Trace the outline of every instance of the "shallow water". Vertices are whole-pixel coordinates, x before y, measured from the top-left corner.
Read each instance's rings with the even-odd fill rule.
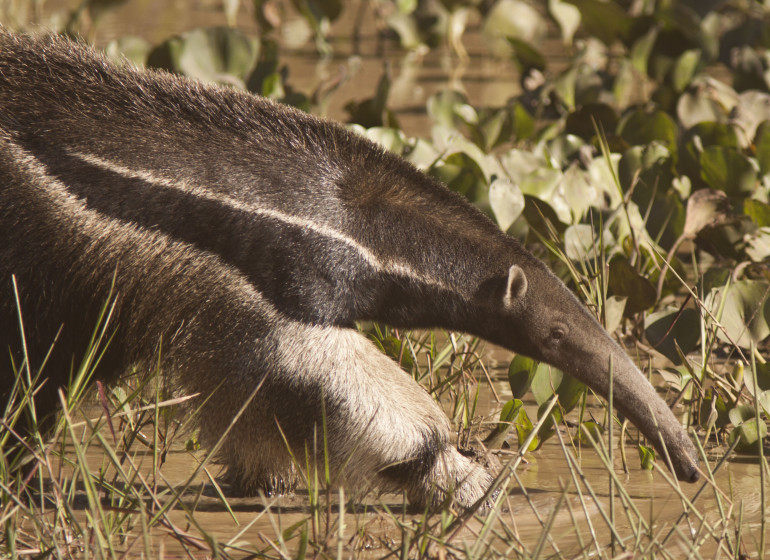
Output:
[[[289,84],[306,93],[338,72],[358,68],[334,95],[327,110],[330,118],[345,120],[344,104],[352,99],[361,100],[372,95],[383,70],[383,59],[391,63],[394,80],[388,105],[395,112],[405,133],[414,136],[428,136],[431,124],[424,112],[425,102],[435,92],[450,87],[464,91],[473,106],[498,106],[520,91],[514,64],[487,56],[479,32],[471,28],[463,38],[471,60],[464,67],[445,49],[436,49],[424,55],[406,54],[390,44],[377,41],[372,17],[365,18],[358,57],[351,63],[352,45],[347,38],[356,12],[350,8],[335,26],[332,38],[335,56],[321,59],[310,45],[282,55],[281,60],[290,67]],[[595,556],[591,535],[603,547],[610,541],[610,531],[599,510],[609,512],[609,474],[593,449],[570,450],[579,455],[578,463],[598,500],[579,496],[560,442],[554,437],[517,469],[522,487],[515,482],[495,530],[510,537],[491,539],[493,548],[505,553],[505,543],[520,539],[531,552],[546,533],[554,541],[544,543],[544,554],[559,552],[572,557],[584,550]],[[207,478],[197,478],[181,501],[189,511],[177,506],[168,514],[176,529],[153,529],[152,550],[168,557],[184,555],[178,533],[201,534],[195,524],[222,544],[234,539],[247,551],[269,551],[274,557],[297,549],[296,537],[281,551],[280,536],[291,525],[310,519],[312,512],[307,494],[269,499],[228,498],[226,507]],[[140,35],[155,43],[192,27],[225,23],[214,2],[199,1],[192,10],[188,1],[162,2],[135,0],[104,16],[92,36],[99,45],[123,35]],[[365,499],[373,506],[370,512],[347,512],[344,531],[334,528],[327,544],[334,551],[341,533],[345,556],[354,550],[372,557],[382,557],[403,539],[399,522],[411,527],[421,516],[402,514],[403,499],[396,494]],[[623,474],[619,450],[615,449],[615,471],[645,521],[653,525],[656,538],[661,541],[683,512],[681,500],[661,474],[640,470],[635,447],[626,445],[630,472]],[[755,551],[761,517],[759,466],[755,460],[734,459],[716,477],[718,487],[727,494],[722,503],[735,519],[742,511],[746,550]],[[166,457],[161,488],[180,484],[192,474],[204,453],[189,453],[176,446]],[[714,491],[706,491],[695,506],[712,525],[721,518]],[[497,416],[501,405],[485,385],[477,413],[491,421]],[[637,522],[627,520],[622,500],[615,498],[615,528],[622,538],[630,536]],[[466,542],[472,547],[482,524],[474,521],[458,534],[453,543]],[[714,539],[706,536],[697,548],[703,556],[716,557],[718,545]],[[552,37],[543,49],[552,60],[564,56],[558,41]],[[699,531],[700,522],[693,516],[676,526],[686,534]],[[187,546],[194,556],[206,556],[209,544],[191,540]],[[95,470],[103,461],[102,449],[90,448],[87,460]],[[135,456],[145,474],[151,471],[152,456],[140,453]],[[669,544],[673,556],[687,555],[676,534]],[[493,382],[501,401],[511,397],[505,381]],[[70,2],[46,2],[46,18]],[[692,497],[701,483],[681,487],[685,496]],[[505,364],[508,354],[495,350],[490,359]],[[314,541],[322,540],[326,531],[323,514]],[[725,529],[725,537],[735,543],[734,525]],[[538,517],[545,523],[553,515],[553,523],[545,534]],[[531,418],[535,416],[536,404],[530,401],[526,406]],[[381,499],[395,513],[392,518],[379,503]],[[250,19],[241,13],[241,23],[248,29]],[[709,458],[712,465],[720,457],[717,449]],[[596,406],[592,410],[601,419],[604,411]],[[512,448],[516,449],[515,435],[508,438]],[[131,550],[140,551],[144,545],[137,542]],[[580,490],[585,496],[586,486],[580,482]],[[556,509],[565,491],[565,502]],[[330,520],[339,518],[335,508]],[[631,552],[640,545],[629,544]],[[602,547],[600,557],[609,555]],[[314,527],[307,523],[312,538]]]
[[[762,515],[759,488],[759,467],[756,459],[738,457],[730,460],[716,477],[716,485],[724,495],[721,500],[722,514],[713,490],[707,489],[695,504],[696,513],[682,519],[683,500],[666,479],[669,473],[642,471],[632,439],[624,440],[629,472],[624,474],[619,448],[614,448],[614,471],[620,486],[614,489],[615,518],[610,524],[610,474],[599,456],[592,448],[572,446],[565,427],[561,432],[567,451],[555,436],[520,463],[493,528],[496,533],[480,539],[501,554],[511,555],[510,546],[532,553],[541,543],[543,554],[570,557],[583,554],[610,556],[611,524],[628,549],[641,555],[650,544],[650,534],[658,544],[676,527],[664,548],[676,558],[694,548],[703,557],[718,557],[719,542],[705,531],[699,518],[702,514],[711,530],[734,543],[738,516],[743,515],[741,527],[747,552],[756,551]],[[307,489],[300,489],[296,494],[270,498],[236,498],[228,496],[229,488],[220,481],[223,499],[208,476],[202,473],[189,480],[206,453],[185,451],[181,440],[167,453],[158,477],[153,477],[152,453],[134,444],[132,458],[150,487],[157,483],[158,509],[170,499],[169,487],[183,495],[167,514],[167,524],[151,530],[150,549],[169,558],[192,554],[202,558],[211,553],[210,544],[200,538],[205,533],[232,555],[258,552],[293,556],[300,546],[298,536],[302,526],[306,529],[311,543],[324,543],[334,555],[340,542],[344,554],[378,558],[398,549],[403,539],[403,527],[415,528],[423,516],[407,509],[400,494],[369,495],[351,500],[344,513],[344,529],[339,532],[339,497],[336,489],[311,501]],[[474,519],[448,542],[461,550],[477,546],[483,523]],[[94,445],[87,451],[88,468],[110,480],[113,472],[100,445]],[[493,421],[501,408],[486,384],[481,382],[478,415]],[[144,549],[137,520],[132,535],[123,543],[116,543],[117,549]],[[502,465],[508,464],[518,446],[515,433],[506,439],[511,448],[497,453]],[[76,517],[85,519],[88,506],[81,485],[80,497],[76,501]],[[681,486],[682,497],[691,499],[703,483]],[[499,372],[493,373],[497,394],[505,398],[506,389]],[[604,411],[598,403],[589,403],[587,411],[599,420]],[[709,450],[709,463],[712,469],[725,449]],[[635,535],[642,523],[651,526],[636,543]],[[573,456],[582,475],[570,467],[565,453]],[[536,402],[524,403],[530,416],[536,416]],[[154,509],[147,492],[140,492],[146,508]],[[215,480],[220,467],[208,465],[209,472]],[[102,493],[103,505],[108,507],[107,492]],[[431,534],[440,534],[438,527],[432,527]],[[496,350],[495,355],[501,358],[507,354]],[[101,429],[104,437],[110,440],[107,430]],[[617,544],[616,555],[624,550]],[[66,455],[76,455],[70,447]],[[567,419],[576,420],[574,411]]]

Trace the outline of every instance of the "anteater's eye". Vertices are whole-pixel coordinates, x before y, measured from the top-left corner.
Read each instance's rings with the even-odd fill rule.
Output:
[[[553,327],[550,332],[550,337],[553,342],[558,342],[562,340],[566,335],[566,329],[562,327]]]

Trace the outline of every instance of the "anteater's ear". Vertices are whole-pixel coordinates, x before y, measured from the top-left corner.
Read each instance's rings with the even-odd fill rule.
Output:
[[[509,310],[513,308],[520,299],[526,294],[528,287],[528,282],[524,272],[518,265],[512,265],[509,270],[505,292],[503,300],[504,307]]]

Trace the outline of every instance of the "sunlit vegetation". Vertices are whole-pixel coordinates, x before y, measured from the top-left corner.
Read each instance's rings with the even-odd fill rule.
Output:
[[[770,27],[770,4],[756,0],[704,1],[649,0],[449,1],[371,0],[353,4],[319,0],[226,0],[215,5],[221,26],[191,29],[155,44],[130,34],[103,45],[110,57],[247,90],[322,115],[340,83],[328,82],[313,91],[296,90],[282,58],[287,50],[286,26],[319,56],[333,56],[339,35],[356,45],[359,28],[341,31],[333,25],[349,10],[357,11],[354,20],[373,18],[381,40],[404,53],[440,50],[462,65],[470,58],[462,40],[470,27],[485,39],[485,56],[514,60],[522,89],[503,106],[483,107],[457,90],[438,91],[423,108],[434,126],[419,138],[405,135],[387,101],[393,77],[386,67],[379,82],[346,104],[348,125],[463,194],[553,268],[629,351],[674,407],[709,461],[703,479],[710,506],[700,507],[695,488],[680,488],[644,441],[575,380],[521,355],[495,371],[479,341],[453,333],[402,333],[380,325],[361,325],[379,345],[441,400],[457,428],[460,444],[499,450],[498,507],[489,512],[406,513],[399,497],[370,497],[365,506],[328,485],[323,465],[304,465],[307,490],[288,508],[273,497],[235,506],[195,443],[195,435],[172,414],[179,402],[167,399],[160,388],[93,387],[83,383],[98,364],[99,328],[94,336],[94,354],[75,371],[71,391],[61,393],[64,413],[51,434],[34,431],[22,442],[14,428],[20,415],[36,415],[29,398],[42,372],[17,363],[19,386],[1,424],[2,554],[34,556],[156,557],[172,542],[175,555],[234,557],[541,557],[620,556],[762,558],[766,551],[767,423],[770,418]],[[84,0],[77,7],[53,11],[42,0],[0,4],[2,24],[24,30],[34,19],[62,32],[94,38],[102,15],[127,2]],[[566,466],[550,505],[537,504],[518,474],[523,461],[534,460],[549,445]],[[676,515],[657,519],[650,504],[624,483],[623,470],[650,469],[680,503]],[[738,455],[756,479],[758,512],[747,512],[726,481],[711,474]],[[196,462],[183,482],[168,480],[163,468],[171,449]],[[496,374],[512,397],[484,409],[477,403]],[[233,522],[214,531],[197,509],[205,497]],[[559,41],[567,57],[555,65],[540,49],[547,35]],[[602,466],[602,488],[582,470],[588,454]]]

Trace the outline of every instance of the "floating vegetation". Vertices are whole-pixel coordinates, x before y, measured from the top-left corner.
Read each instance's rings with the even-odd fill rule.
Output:
[[[73,386],[61,395],[64,414],[50,436],[34,428],[23,438],[15,429],[20,417],[36,414],[30,397],[44,370],[13,363],[19,383],[0,423],[1,554],[11,557],[369,557],[509,558],[640,557],[763,558],[767,551],[767,423],[770,418],[770,59],[770,9],[762,2],[550,0],[546,3],[504,0],[486,2],[383,0],[350,4],[319,0],[226,2],[216,4],[216,25],[185,30],[155,43],[129,34],[102,45],[110,57],[253,92],[322,115],[361,60],[344,59],[345,72],[302,92],[284,61],[289,48],[311,50],[307,57],[330,57],[359,48],[361,21],[368,17],[380,43],[408,58],[437,50],[462,65],[480,56],[512,60],[520,88],[504,105],[485,107],[458,88],[442,89],[429,97],[423,111],[432,125],[418,138],[406,134],[388,100],[396,79],[391,64],[375,60],[381,76],[355,99],[343,99],[350,128],[396,153],[470,200],[550,265],[640,363],[688,426],[704,457],[700,489],[680,487],[646,443],[581,384],[545,365],[519,355],[499,368],[478,340],[453,333],[405,333],[378,324],[360,327],[442,402],[455,424],[461,446],[485,444],[500,463],[495,508],[486,512],[447,511],[435,516],[407,510],[402,496],[351,497],[329,485],[324,468],[298,457],[307,492],[291,498],[232,499],[196,443],[194,432],[174,419],[181,402],[166,398],[161,386],[84,387],[104,342],[97,328],[91,358],[73,370]],[[7,2],[0,7],[0,23],[23,29],[33,21],[94,40],[108,14],[141,2],[85,1],[60,13],[38,0]],[[542,48],[548,36],[565,55],[555,64]],[[736,455],[740,457],[744,485],[725,470]],[[481,38],[482,56],[464,46],[471,31]],[[341,20],[357,24],[340,32]]]

